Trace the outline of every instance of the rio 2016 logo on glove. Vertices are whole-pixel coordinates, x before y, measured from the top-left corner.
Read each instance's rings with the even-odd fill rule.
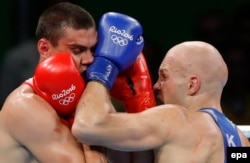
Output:
[[[64,105],[68,105],[72,102],[73,102],[75,97],[75,93],[71,93],[75,90],[76,90],[76,86],[72,84],[71,87],[65,90],[62,90],[61,93],[57,94],[52,94],[52,99],[56,101],[57,100],[59,100],[59,104]]]
[[[113,43],[117,44],[121,46],[124,46],[128,44],[128,40],[114,34],[115,35],[111,35],[111,40],[113,40]]]
[[[74,94],[76,93],[72,93],[68,96],[67,96],[64,98],[60,100],[59,101],[60,104],[63,105],[68,105],[72,102],[74,101],[76,95]]]
[[[110,32],[115,33],[124,37],[132,41],[133,41],[133,35],[130,35],[130,34],[125,31],[127,30],[120,30],[115,27],[116,26],[111,26],[109,30]]]
[[[127,45],[129,40],[132,41],[134,40],[133,35],[130,35],[130,34],[126,32],[127,31],[123,29],[121,30],[114,26],[112,26],[109,28],[109,32],[113,33],[115,33],[111,35],[111,40],[112,40],[114,44],[119,44],[117,45],[123,46]],[[140,37],[136,40],[137,44],[141,44],[143,41],[143,39],[144,38]]]
[[[115,27],[116,26],[112,26],[109,28],[109,32],[114,33],[116,33],[111,35],[111,40],[113,40],[113,43],[117,44],[121,46],[124,46],[128,44],[128,38],[131,41],[133,41],[133,35],[128,34],[125,30],[120,30]]]

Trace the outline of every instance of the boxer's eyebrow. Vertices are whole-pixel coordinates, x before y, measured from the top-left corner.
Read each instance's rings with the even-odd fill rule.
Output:
[[[90,49],[91,48],[82,45],[76,44],[70,44],[72,45],[68,45],[69,49],[75,54],[78,54],[86,51]]]
[[[77,44],[69,44],[71,45],[67,45],[71,48],[82,48],[87,49],[87,47],[83,45]]]
[[[96,45],[89,47],[83,45],[77,44],[73,44],[71,45],[67,45],[71,48],[73,48],[86,49],[84,50],[90,49],[92,52],[96,47]]]
[[[70,44],[72,45],[68,45],[68,47],[72,53],[77,54],[79,54],[85,52],[89,50],[93,53],[95,51],[96,45],[89,47],[83,45],[77,44]]]

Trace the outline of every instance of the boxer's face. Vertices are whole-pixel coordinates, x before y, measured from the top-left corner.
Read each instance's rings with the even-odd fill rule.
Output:
[[[81,73],[85,71],[86,70],[88,65],[93,62],[93,51],[95,46],[97,42],[97,33],[95,29],[94,28],[77,30],[70,28],[66,28],[64,32],[64,34],[58,41],[58,43],[56,47],[52,46],[52,45],[47,39],[48,49],[45,53],[46,53],[46,57],[50,56],[58,52],[69,52],[73,57],[76,63],[78,68]]]
[[[185,78],[179,73],[180,71],[177,64],[170,58],[166,57],[162,63],[159,69],[159,77],[157,81],[154,86],[154,89],[156,93],[156,95],[159,100],[165,104],[182,104],[186,94],[185,92],[186,82]]]
[[[66,33],[65,31],[65,36],[59,40],[58,45],[58,46],[63,47],[69,52],[71,53],[76,62],[80,72],[82,73],[83,72],[86,70],[88,65],[93,62],[93,51],[95,46],[97,42],[97,34],[96,30],[92,28],[87,30],[86,29],[76,30],[75,30],[71,28],[67,28]]]

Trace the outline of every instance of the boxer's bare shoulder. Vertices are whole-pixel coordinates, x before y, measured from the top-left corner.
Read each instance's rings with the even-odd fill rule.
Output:
[[[13,117],[22,116],[26,113],[22,111],[19,102],[18,105],[16,100],[20,101],[20,99],[25,99],[25,96],[32,93],[32,89],[30,86],[22,84],[21,86],[20,86],[11,93],[7,99],[0,113],[0,162],[17,163],[15,162],[24,163],[36,163],[39,161],[36,161],[32,155],[24,146],[20,144],[16,137],[13,135],[13,131],[19,126],[17,125],[13,125],[9,123]],[[21,122],[15,122],[13,118],[13,123],[17,124],[23,123]]]
[[[68,159],[71,158],[70,153],[60,152],[58,151],[64,151],[66,146],[75,152],[77,157],[74,161],[79,162],[83,162],[82,157],[83,157],[81,148],[75,141],[73,137],[68,135],[70,132],[68,128],[60,122],[60,120],[55,110],[42,98],[35,94],[30,84],[22,84],[10,94],[5,103],[0,113],[0,162],[17,163],[35,163],[39,161],[43,162],[49,159],[50,161],[61,162],[66,158]],[[52,159],[46,156],[51,155],[57,156]],[[43,146],[46,146],[47,151],[45,151]],[[67,143],[63,142],[67,139]],[[73,162],[73,160],[68,161]]]

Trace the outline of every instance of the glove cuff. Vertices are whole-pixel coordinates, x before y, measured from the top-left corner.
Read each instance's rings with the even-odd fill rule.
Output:
[[[107,59],[103,57],[95,57],[94,61],[88,68],[86,72],[86,80],[89,81],[93,80],[98,81],[104,84],[108,89],[109,90],[111,89],[119,73],[119,68],[118,70],[117,66]]]

